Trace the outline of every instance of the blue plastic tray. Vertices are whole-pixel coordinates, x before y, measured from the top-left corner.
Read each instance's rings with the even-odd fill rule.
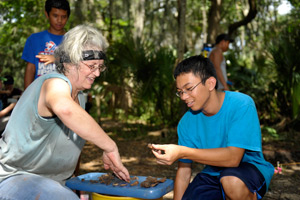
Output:
[[[99,181],[99,177],[107,173],[90,173],[82,175],[72,178],[66,181],[66,186],[71,189],[83,191],[92,192],[103,194],[119,196],[128,197],[132,197],[146,199],[156,199],[161,197],[169,192],[173,190],[174,185],[173,180],[168,179],[164,182],[159,184],[154,187],[146,188],[140,186],[141,182],[145,181],[147,177],[145,176],[137,176],[138,178],[139,184],[135,186],[130,186],[130,183],[126,186],[113,186],[112,184],[108,185],[101,183],[95,183],[92,181]],[[135,182],[137,180],[132,180],[131,183]],[[135,176],[130,176],[133,177]],[[158,177],[161,178],[163,177]]]

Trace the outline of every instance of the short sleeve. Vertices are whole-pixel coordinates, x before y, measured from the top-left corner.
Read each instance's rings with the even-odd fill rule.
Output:
[[[187,132],[186,127],[189,127],[187,123],[186,125],[186,116],[187,118],[186,114],[180,121],[177,128],[178,140],[178,145],[189,147],[191,148],[195,148],[195,147],[192,142],[190,138],[191,137],[186,137],[188,133]],[[180,162],[188,163],[192,163],[192,160],[186,159],[179,159]]]
[[[257,112],[253,100],[248,103],[249,104],[244,104],[238,109],[236,111],[234,115],[232,115],[232,123],[228,131],[228,146],[232,146],[246,149],[254,151],[260,151],[262,150],[261,143],[261,132],[260,125]]]
[[[26,61],[26,62],[35,63],[35,56],[34,54],[35,50],[35,46],[33,42],[33,36],[31,35],[26,41],[23,51],[22,55],[22,59]]]

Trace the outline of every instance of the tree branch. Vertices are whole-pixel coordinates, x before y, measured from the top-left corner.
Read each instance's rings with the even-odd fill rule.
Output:
[[[234,23],[230,25],[229,26],[228,30],[228,34],[231,35],[240,27],[244,25],[246,25],[250,22],[256,17],[257,11],[256,4],[256,0],[248,0],[248,1],[250,8],[248,13],[246,17],[240,21]]]

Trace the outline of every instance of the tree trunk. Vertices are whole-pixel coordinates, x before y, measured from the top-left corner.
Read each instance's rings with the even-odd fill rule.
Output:
[[[172,13],[170,11],[169,4],[169,0],[165,0],[164,7],[163,5],[164,11],[163,18],[162,16],[159,20],[161,25],[161,29],[159,35],[158,44],[162,44],[160,43],[165,39],[167,30],[167,23],[165,23],[168,18]]]
[[[75,20],[78,24],[82,24],[86,21],[86,17],[83,13],[87,10],[86,8],[86,4],[82,1],[84,0],[79,0],[75,1],[75,9],[74,13],[77,13],[75,14],[74,14],[74,18],[77,20]]]
[[[184,55],[185,43],[185,24],[186,6],[186,0],[177,0],[178,6],[178,37],[177,54],[177,63],[178,63],[183,60]]]
[[[202,30],[203,36],[202,36],[203,38],[203,43],[204,45],[207,41],[207,26],[208,26],[207,22],[207,18],[206,9],[205,10],[206,6],[206,0],[203,0],[203,5],[204,5],[201,10],[202,10],[202,18],[203,16],[202,24],[202,28],[203,32]]]
[[[207,33],[208,35],[207,42],[210,43],[214,44],[215,43],[215,39],[218,34],[220,34],[220,26],[222,7],[222,0],[212,0],[211,2],[212,4],[209,11],[208,23],[209,25]],[[257,13],[256,4],[256,0],[248,0],[249,6],[249,11],[246,17],[240,21],[234,23],[229,25],[228,30],[228,34],[231,35],[240,27],[244,25],[246,25],[254,19]]]
[[[132,4],[132,11],[134,19],[134,24],[133,35],[135,42],[138,38],[141,39],[144,27],[145,11],[145,0],[137,0],[139,1],[134,1],[136,2]]]
[[[208,34],[207,42],[213,44],[215,43],[215,39],[218,34],[219,34],[220,26],[221,16],[222,0],[212,0],[211,2],[212,4],[209,10],[208,21],[209,26],[208,27],[207,36]]]
[[[109,42],[113,41],[113,32],[112,34],[113,30],[113,0],[109,0],[109,19],[110,17],[109,21],[108,34],[108,40]]]

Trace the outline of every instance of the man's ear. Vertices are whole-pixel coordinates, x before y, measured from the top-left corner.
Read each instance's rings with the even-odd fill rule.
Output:
[[[216,80],[217,82],[216,78],[212,77],[211,77],[206,80],[206,81],[208,85],[209,90],[212,91],[214,90],[216,85]]]
[[[44,13],[47,19],[49,19],[49,16],[46,10],[45,9]]]

